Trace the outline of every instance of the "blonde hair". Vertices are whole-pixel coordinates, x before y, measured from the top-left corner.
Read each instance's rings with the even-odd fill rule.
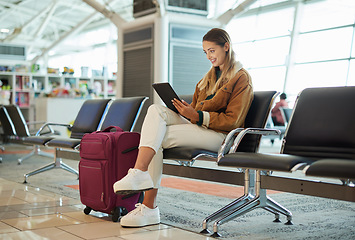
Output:
[[[216,78],[216,67],[212,66],[210,70],[206,74],[197,86],[201,90],[205,89],[208,95],[214,94],[217,90],[235,76],[236,72],[236,65],[235,54],[233,50],[230,37],[226,31],[222,29],[217,28],[213,28],[204,35],[203,41],[213,42],[223,48],[227,42],[229,45],[229,49],[226,53],[226,56],[222,73],[218,80]]]

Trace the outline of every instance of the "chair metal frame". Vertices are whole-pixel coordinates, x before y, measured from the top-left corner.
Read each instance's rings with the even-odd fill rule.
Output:
[[[22,183],[27,183],[28,176],[29,177],[55,168],[59,168],[79,176],[79,175],[78,171],[63,162],[62,159],[57,157],[56,150],[54,154],[55,155],[49,154],[48,153],[47,157],[54,158],[54,162],[49,163],[44,166],[34,170],[28,173],[24,174],[24,182]],[[49,123],[46,123],[40,128],[39,132],[43,129],[48,126],[59,126],[66,127],[71,130],[72,126],[71,124]],[[35,145],[35,149],[32,151],[35,151],[40,148],[38,145]],[[23,160],[32,156],[26,154],[26,158],[22,158],[22,160]]]
[[[16,105],[8,105],[3,107],[5,107],[5,109],[12,109],[11,113],[7,110],[8,114],[9,117],[12,123],[15,130],[15,134],[12,136],[10,136],[10,141],[14,142],[15,143],[19,143],[24,144],[24,139],[28,137],[32,136],[29,129],[28,125],[36,125],[44,122],[28,122],[27,124],[22,113],[21,109]],[[36,145],[33,145],[33,150],[28,154],[18,159],[18,164],[19,166],[22,162],[22,161],[27,159],[35,155],[38,155],[48,157],[53,157],[53,155],[45,152],[41,151],[40,146]],[[54,130],[49,126],[47,126],[48,130],[49,131],[43,131],[46,129],[41,127],[35,134],[35,136],[37,136],[55,134]]]
[[[47,171],[52,169],[59,168],[74,174],[78,177],[79,176],[79,172],[73,168],[63,162],[61,157],[58,157],[56,148],[53,157],[54,158],[54,162],[49,163],[44,166],[34,170],[28,173],[24,174],[24,179],[23,183],[27,183],[28,178],[31,176]],[[45,128],[51,126],[58,126],[65,127],[69,129],[70,129],[74,128],[72,124],[52,123],[49,122],[42,125],[43,126],[39,129],[37,133],[41,131]],[[96,128],[97,129],[103,121],[103,117],[105,114],[108,108],[109,99],[104,99],[107,103],[103,102],[104,105],[105,103],[105,108],[102,114],[100,114],[100,119],[98,124]],[[49,141],[44,144],[46,146]]]
[[[350,181],[342,181],[342,185],[338,184],[315,181],[304,179],[295,179],[288,177],[271,176],[272,170],[281,169],[277,167],[269,169],[258,164],[258,162],[262,163],[263,159],[261,155],[254,164],[253,162],[250,166],[260,166],[258,167],[248,167],[247,158],[242,158],[240,164],[230,165],[229,163],[218,165],[225,166],[229,166],[237,168],[243,165],[246,173],[250,173],[249,179],[254,182],[255,196],[251,187],[245,190],[244,196],[234,203],[230,204],[211,215],[211,219],[216,219],[213,226],[214,233],[212,236],[219,237],[218,229],[220,225],[253,210],[257,208],[262,208],[274,214],[275,214],[275,222],[279,222],[279,218],[280,214],[287,216],[287,221],[285,224],[292,225],[292,213],[284,207],[266,195],[266,189],[270,189],[301,194],[322,197],[330,198],[348,201],[355,201],[355,190],[354,186],[350,186]],[[313,161],[320,162],[319,158],[322,154],[305,153],[301,156],[305,156],[303,160],[297,161],[287,166],[291,168],[287,171],[291,173],[300,170],[302,170],[307,173],[308,166],[312,166]],[[290,122],[287,126],[281,150],[283,154],[286,147],[286,141],[293,118],[296,118],[293,110],[291,115]],[[301,94],[300,92],[296,101],[295,110],[298,105]],[[235,140],[235,145],[237,145],[238,139],[244,137],[239,134]],[[229,153],[233,153],[236,157],[237,154],[233,148]],[[252,180],[251,173],[255,174],[255,179]],[[294,155],[287,150],[286,153],[291,156]],[[223,156],[217,160],[219,164]],[[310,101],[312,101],[308,98],[304,98]],[[207,224],[205,227],[207,233]],[[233,161],[232,157],[229,161]],[[338,91],[338,96],[341,94]],[[349,96],[349,91],[346,96]],[[324,94],[322,96],[328,96]]]
[[[18,165],[19,165],[25,160],[30,158],[35,155],[47,157],[49,158],[53,158],[54,156],[53,154],[47,153],[41,150],[41,149],[40,145],[33,145],[34,148],[33,149],[30,153],[18,159]],[[50,134],[55,134],[54,130],[52,129],[51,125],[44,123],[35,134],[35,136],[41,136],[44,129],[47,128],[49,129]],[[40,122],[36,122],[33,124],[37,124]],[[45,135],[49,134],[46,131]]]
[[[78,171],[72,168],[63,162],[62,163],[62,158],[65,158],[75,160],[80,160],[79,151],[80,146],[80,142],[72,149],[67,149],[60,147],[55,147],[54,162],[53,162],[31,172],[24,175],[24,183],[27,183],[27,178],[33,175],[49,170],[56,168],[60,168],[70,172],[74,174],[79,175]],[[145,104],[149,98],[148,97],[144,97],[141,102],[134,119],[129,131],[133,131],[135,128],[139,117],[143,109]],[[102,129],[102,126],[110,109],[111,104],[113,104],[112,100],[107,106],[98,125],[97,130]],[[71,128],[73,126],[69,124],[55,124],[57,125]],[[54,123],[46,123],[52,125]]]
[[[273,212],[276,218],[279,219],[279,212],[273,209],[280,209],[280,214],[289,214],[289,211],[276,204],[275,205],[271,198],[270,200],[264,196],[263,192],[256,189],[257,184],[254,179],[255,174],[239,169],[239,172],[236,172],[225,170],[202,168],[192,166],[196,160],[205,160],[207,159],[217,161],[227,153],[236,151],[244,136],[248,134],[265,135],[279,135],[281,130],[269,129],[263,129],[250,127],[248,128],[237,128],[228,133],[224,141],[220,147],[217,154],[213,155],[204,153],[198,155],[191,159],[184,160],[178,159],[173,159],[179,164],[178,166],[168,163],[164,163],[164,168],[163,173],[165,174],[202,180],[239,185],[244,185],[244,195],[207,217],[203,220],[201,233],[211,233],[208,229],[208,222],[218,219],[233,210],[236,210],[240,207],[249,202],[255,201],[257,205]],[[268,107],[268,114],[270,114],[272,104],[279,93],[275,92]],[[221,219],[217,226],[217,231],[212,235],[213,237],[220,236],[218,233],[218,225],[222,223],[225,220]],[[267,118],[264,121],[263,126],[265,126]],[[256,150],[257,152],[259,146],[257,146]],[[255,200],[257,198],[260,200]]]
[[[261,188],[261,175],[270,175],[270,172],[257,169],[258,170],[250,169],[239,169],[244,172],[244,193],[241,197],[237,199],[213,213],[204,219],[203,224],[203,229],[200,233],[211,233],[208,229],[208,222],[215,220],[213,224],[213,232],[212,237],[218,237],[222,236],[218,233],[219,226],[235,218],[245,214],[255,209],[260,208],[272,213],[275,217],[274,222],[280,222],[280,214],[285,215],[287,219],[286,225],[292,225],[292,213],[286,208],[271,198],[266,193],[266,189]],[[244,137],[248,134],[255,134],[265,136],[281,135],[281,131],[277,129],[246,128],[241,130],[234,140],[233,144],[228,153],[233,153],[237,152],[238,147]],[[224,155],[223,153],[218,156],[217,164]],[[296,167],[301,168],[303,164]],[[296,168],[292,170],[294,171],[298,170]]]
[[[178,163],[179,165],[184,166],[192,166],[196,160],[204,160],[217,161],[219,157],[223,157],[225,153],[230,152],[229,151],[233,144],[236,149],[234,141],[237,135],[241,132],[242,132],[243,136],[247,133],[252,133],[256,130],[260,135],[260,129],[258,128],[252,128],[248,127],[250,128],[237,128],[230,131],[227,135],[219,149],[217,153],[204,153],[198,154],[194,157],[190,159],[171,159]],[[275,134],[279,135],[281,131],[273,129],[271,130],[267,130],[262,133],[265,135],[275,135]],[[275,91],[275,92],[268,107],[269,107],[269,112],[274,101],[279,94],[280,93]],[[238,142],[238,146],[239,145],[242,139]],[[266,119],[264,124],[265,125],[266,123]]]
[[[260,170],[256,171],[240,168],[239,171],[244,172],[244,194],[240,197],[210,215],[203,220],[201,233],[205,233],[212,234],[208,229],[208,223],[214,220],[216,220],[213,226],[213,231],[212,237],[218,237],[222,236],[218,232],[219,225],[229,221],[238,216],[240,216],[256,208],[262,208],[274,214],[275,214],[275,222],[280,222],[279,218],[280,214],[287,216],[288,222],[287,224],[292,224],[292,213],[288,210],[267,196],[266,195],[266,190],[260,188]],[[273,129],[245,128],[246,129],[239,128],[229,134],[237,134],[233,142],[233,145],[228,149],[228,153],[235,153],[244,136],[248,134],[265,135],[263,136],[272,135],[279,135],[281,130]],[[222,146],[218,155],[217,163],[222,158],[223,158],[226,151],[222,150],[226,146]]]

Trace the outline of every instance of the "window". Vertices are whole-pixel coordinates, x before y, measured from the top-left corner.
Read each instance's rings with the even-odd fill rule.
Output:
[[[81,67],[90,67],[89,76],[91,76],[91,70],[98,70],[102,71],[103,67],[107,67],[108,77],[112,78],[114,72],[117,72],[117,49],[116,42],[113,40],[117,38],[117,31],[114,25],[110,24],[111,26],[90,31],[72,38],[69,38],[62,43],[61,50],[63,52],[56,52],[54,48],[55,55],[50,57],[48,60],[48,66],[58,68],[61,70],[66,66],[74,69],[74,75],[80,77],[81,75]],[[73,42],[77,43],[79,47],[73,51],[73,49],[68,49],[69,54],[62,55],[68,45],[73,45]]]
[[[293,75],[288,80],[286,88],[287,93],[292,95],[296,95],[305,88],[314,87],[324,87],[341,86],[345,86],[346,84],[348,61],[344,60],[345,61],[336,61],[324,62],[305,64],[296,64]]]
[[[263,12],[262,8],[257,11],[254,10],[257,14],[234,19],[230,23],[225,29],[230,33],[232,39],[234,51],[236,52],[237,60],[240,60],[244,66],[251,74],[253,81],[254,90],[274,90],[283,91],[286,71],[286,62],[290,47],[290,37],[293,26],[293,14],[294,10],[292,8],[280,9],[273,11]]]
[[[286,67],[282,66],[283,67],[272,67],[266,68],[250,69],[249,72],[252,77],[252,79],[254,91],[258,91],[275,90],[281,92],[283,92],[283,88],[286,70]]]
[[[232,20],[226,28],[231,36],[236,54],[250,73],[252,77],[255,90],[275,90],[286,93],[293,99],[302,89],[310,87],[355,86],[355,0],[336,0],[282,1],[272,1],[264,0],[257,2],[245,13]],[[292,34],[293,26],[298,26],[299,32]],[[295,12],[299,15],[294,16]]]
[[[340,59],[348,58],[350,55],[351,44],[353,32],[353,27],[346,27],[344,28],[334,29],[303,34],[300,35],[298,45],[296,56],[296,62],[308,62],[325,60]]]
[[[290,35],[293,25],[293,9],[288,9],[278,10],[271,12],[262,13],[262,9],[260,12],[255,11],[256,15],[249,16],[233,19],[226,27],[227,32],[229,33],[231,37],[233,42],[239,42],[252,41],[258,39],[272,38],[274,37]]]
[[[280,38],[261,40],[254,41],[237,44],[233,45],[237,57],[243,64],[249,68],[254,68],[270,66],[277,66],[285,64],[286,56],[288,55],[290,42],[290,37],[280,37]]]
[[[309,3],[304,5],[304,9],[302,15],[302,20],[300,30],[302,32],[314,31],[314,30],[331,28],[341,26],[354,24],[355,8],[355,4],[354,0],[328,0],[324,1],[320,1],[315,3]]]

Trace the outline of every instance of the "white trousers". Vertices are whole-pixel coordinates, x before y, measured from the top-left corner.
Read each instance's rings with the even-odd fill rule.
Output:
[[[163,149],[175,147],[190,147],[201,148],[217,152],[227,134],[221,133],[193,124],[178,114],[164,106],[156,104],[154,104],[149,107],[143,123],[141,132],[140,147],[151,147],[156,153],[148,167],[148,171],[152,178],[154,184],[154,188],[158,188],[160,185],[162,175],[163,163]]]

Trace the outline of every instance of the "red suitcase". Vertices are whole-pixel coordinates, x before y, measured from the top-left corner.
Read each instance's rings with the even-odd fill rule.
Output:
[[[102,131],[98,131],[84,135],[81,141],[80,148],[79,177],[80,200],[86,207],[83,213],[88,214],[93,210],[111,214],[114,222],[118,221],[119,217],[134,209],[137,202],[142,202],[142,196],[138,194],[127,196],[116,195],[113,190],[113,184],[125,176],[130,168],[134,167],[138,151],[138,146],[140,137],[140,133],[130,132],[125,132],[119,127],[111,126]]]

